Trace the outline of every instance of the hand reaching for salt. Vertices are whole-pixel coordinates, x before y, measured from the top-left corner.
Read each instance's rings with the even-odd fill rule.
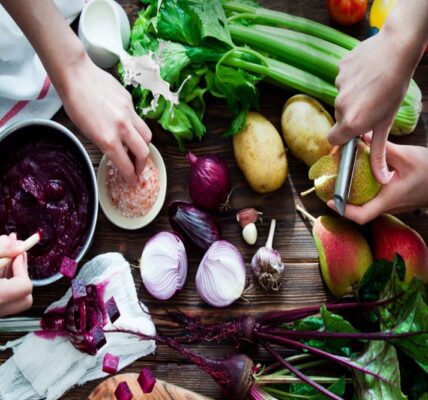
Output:
[[[0,400],[31,400],[42,399],[55,400],[72,387],[107,375],[102,370],[104,355],[108,352],[120,357],[119,370],[140,358],[155,351],[154,341],[141,341],[138,337],[124,333],[105,333],[107,343],[93,356],[81,352],[72,345],[67,335],[30,333],[22,338],[7,344],[4,348],[13,348],[14,355],[0,367]],[[138,300],[129,264],[120,253],[108,253],[96,257],[83,266],[77,277],[85,285],[102,285],[104,289],[102,296],[105,302],[113,296],[120,311],[120,317],[112,325],[109,321],[103,328],[107,331],[115,328],[140,332],[146,335],[155,335],[155,328],[146,308]],[[65,308],[71,297],[71,289],[62,298],[48,307],[47,312]]]

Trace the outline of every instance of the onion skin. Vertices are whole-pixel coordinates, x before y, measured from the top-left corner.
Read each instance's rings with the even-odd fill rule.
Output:
[[[199,265],[195,280],[198,293],[203,300],[214,307],[225,307],[231,304],[239,298],[240,298],[244,290],[246,281],[246,270],[244,261],[238,249],[233,245],[226,241],[216,241],[207,251]]]
[[[191,166],[188,185],[189,189],[189,193],[194,203],[201,208],[209,210],[217,210],[226,205],[228,197],[231,191],[231,183],[229,171],[226,162],[214,155],[208,155],[197,157],[189,151],[187,158]]]
[[[140,261],[140,272],[144,285],[149,293],[158,300],[167,300],[174,296],[176,292],[182,289],[185,283],[187,275],[187,254],[183,243],[177,235],[167,232],[160,232],[152,237],[146,244],[142,253]]]
[[[214,242],[220,240],[220,232],[218,224],[215,218],[191,204],[191,203],[183,201],[175,201],[169,205],[168,210],[170,223],[173,229],[182,239],[194,244],[194,245],[203,250],[207,250]]]

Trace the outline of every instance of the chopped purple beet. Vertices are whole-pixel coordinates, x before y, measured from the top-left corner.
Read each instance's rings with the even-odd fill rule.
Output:
[[[119,357],[110,353],[106,353],[103,360],[103,366],[102,371],[107,373],[110,374],[114,374],[118,371],[119,361]]]
[[[127,383],[127,382],[124,381],[119,383],[114,393],[117,400],[132,400],[133,396],[131,391]]]
[[[77,278],[76,278],[71,281],[72,296],[75,301],[76,302],[85,300],[87,296],[87,292],[86,287],[81,279]]]
[[[92,329],[91,334],[92,332],[93,341],[95,345],[98,350],[106,344],[106,340],[102,326],[96,326]]]
[[[70,279],[73,279],[76,273],[77,267],[77,262],[74,260],[70,258],[65,256],[62,260],[60,268],[60,273],[64,276]]]
[[[147,367],[141,369],[139,376],[137,380],[141,388],[144,393],[151,393],[155,385],[156,381],[156,379],[153,374],[151,369]]]
[[[105,303],[106,310],[110,320],[113,324],[120,316],[120,312],[113,296]]]

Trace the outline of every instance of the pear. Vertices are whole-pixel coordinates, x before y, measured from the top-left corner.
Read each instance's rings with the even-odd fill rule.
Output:
[[[297,209],[310,219],[313,227],[312,232],[314,241],[319,257],[322,276],[327,286],[333,295],[337,297],[341,297],[348,294],[354,293],[360,281],[367,270],[373,262],[372,254],[368,243],[361,233],[356,230],[351,224],[343,220],[328,216],[322,216],[315,218],[297,205]]]
[[[415,275],[428,285],[428,248],[422,237],[413,229],[395,217],[389,214],[383,214],[375,219],[372,223],[371,228],[372,232],[373,254],[375,259],[387,259],[391,262],[397,252],[404,259],[406,267],[405,283],[409,284]]]
[[[354,205],[362,205],[373,199],[381,189],[381,184],[375,178],[372,171],[370,161],[370,148],[360,140],[357,147],[356,160],[351,185],[348,203]],[[334,188],[340,162],[341,148],[336,146],[329,155],[321,157],[309,170],[309,178],[314,181],[314,188],[302,193],[303,196],[314,190],[319,198],[326,202],[333,198]]]

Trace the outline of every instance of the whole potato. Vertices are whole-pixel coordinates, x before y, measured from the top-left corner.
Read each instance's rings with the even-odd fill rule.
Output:
[[[246,124],[240,132],[233,137],[233,147],[236,160],[245,177],[252,188],[259,193],[265,193],[274,191],[281,187],[287,177],[288,171],[288,165],[285,153],[285,149],[280,135],[273,125],[261,114],[254,112],[249,112],[247,116]]]
[[[335,123],[330,115],[318,101],[306,95],[299,94],[292,97],[285,103],[281,117],[281,125],[283,134],[288,147],[294,156],[303,161],[306,165],[311,166],[323,156],[329,154],[332,148],[327,139],[328,132]]]

